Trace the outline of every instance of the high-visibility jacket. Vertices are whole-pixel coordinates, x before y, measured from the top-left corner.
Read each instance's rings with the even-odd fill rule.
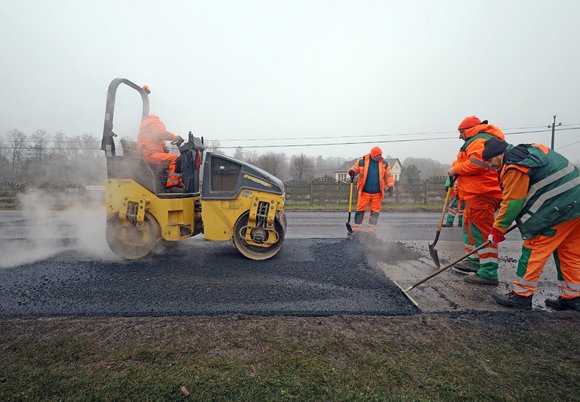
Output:
[[[168,151],[165,145],[165,141],[173,141],[179,137],[174,134],[167,131],[165,126],[156,115],[150,115],[142,121],[138,137],[137,148],[138,153],[145,157],[155,153],[167,153]]]
[[[515,219],[523,239],[529,239],[538,234],[553,235],[551,227],[580,215],[580,176],[579,169],[571,163],[563,156],[543,145],[535,144],[523,144],[516,146],[508,145],[504,157],[504,165],[500,174],[504,198],[501,204],[499,213],[493,226],[504,233]]]
[[[457,184],[460,198],[466,200],[477,196],[484,195],[496,198],[501,198],[502,194],[499,184],[497,173],[471,162],[469,158],[474,158],[481,161],[485,141],[493,136],[503,140],[505,139],[503,132],[498,128],[492,125],[486,124],[481,124],[464,131],[466,138],[465,142],[458,153],[457,158],[452,164],[457,176]]]
[[[354,172],[359,175],[357,187],[359,194],[362,193],[367,179],[370,160],[370,152],[358,160],[349,170]],[[392,188],[394,187],[394,180],[391,174],[390,168],[390,164],[381,157],[378,164],[379,180],[381,197],[384,199],[385,187]]]

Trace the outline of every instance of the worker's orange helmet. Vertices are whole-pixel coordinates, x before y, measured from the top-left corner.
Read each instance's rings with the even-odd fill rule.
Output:
[[[382,149],[380,147],[376,146],[372,148],[370,153],[371,157],[376,157],[382,155]]]
[[[462,131],[476,126],[482,124],[481,120],[476,116],[468,116],[462,120],[458,127],[458,130]]]

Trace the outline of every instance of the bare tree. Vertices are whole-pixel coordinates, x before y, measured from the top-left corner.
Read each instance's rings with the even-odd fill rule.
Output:
[[[248,163],[254,165],[258,166],[259,162],[260,155],[257,151],[253,150],[249,150],[251,151],[245,151],[244,153],[244,157],[243,161]]]
[[[26,140],[27,136],[22,132],[16,129],[8,131],[7,136],[8,157],[10,161],[12,176],[11,174],[12,181],[17,181],[18,176],[16,175],[17,168],[21,168],[22,161],[25,155]]]
[[[233,155],[233,158],[242,161],[244,161],[244,152],[242,148],[241,147],[237,147]]]
[[[320,155],[316,158],[315,169],[315,175],[320,177],[323,176],[328,176],[333,177],[336,170],[340,169],[346,160],[345,158],[339,157],[330,157],[324,158]]]
[[[211,152],[217,154],[224,154],[222,150],[221,149],[221,145],[219,141],[220,140],[210,140],[205,142],[205,147],[206,151]]]
[[[31,145],[31,155],[34,160],[39,161],[45,158],[47,150],[46,150],[49,139],[49,134],[44,130],[39,129],[35,131],[30,135]]]
[[[97,157],[100,153],[100,143],[97,138],[90,134],[86,133],[80,137],[80,145],[81,153],[83,157],[93,158]]]
[[[305,180],[309,180],[314,178],[315,174],[315,161],[314,157],[310,157],[302,153],[299,155],[292,155],[290,163],[290,177],[294,179]]]
[[[277,177],[284,179],[286,178],[284,174],[287,170],[287,156],[283,153],[279,153],[269,152],[271,153],[262,154],[258,159],[256,165]]]
[[[428,158],[420,158],[408,157],[403,161],[403,166],[408,165],[414,165],[420,172],[420,178],[429,178],[435,176],[445,176],[450,165],[443,164],[435,160]]]
[[[64,133],[60,132],[56,132],[53,137],[53,145],[51,155],[53,159],[63,160],[66,159],[67,155],[66,149],[67,145],[67,140]]]

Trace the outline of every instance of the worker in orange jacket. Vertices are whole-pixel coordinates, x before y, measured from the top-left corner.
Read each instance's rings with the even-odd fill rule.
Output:
[[[448,172],[449,176],[457,176],[457,183],[459,191],[459,198],[465,202],[464,219],[465,252],[469,252],[486,242],[494,221],[494,215],[500,204],[502,196],[497,174],[469,159],[475,159],[482,162],[482,155],[485,141],[490,138],[505,139],[503,132],[495,126],[488,124],[487,120],[482,122],[477,116],[469,116],[462,120],[458,127],[459,137],[465,142]],[[491,244],[479,251],[476,256],[468,258],[462,263],[456,264],[455,268],[460,272],[474,274],[463,278],[466,282],[485,285],[498,285],[498,249],[497,244]]]
[[[166,184],[166,191],[170,192],[175,191],[179,191],[183,186],[181,175],[181,167],[180,158],[176,155],[170,154],[165,145],[165,141],[183,141],[182,137],[167,131],[165,126],[156,115],[150,115],[141,122],[138,138],[137,150],[146,162],[157,163],[169,161],[168,170],[168,176]]]
[[[580,311],[580,202],[580,170],[562,155],[541,144],[522,144],[515,146],[493,138],[486,141],[483,156],[490,169],[499,172],[503,191],[503,198],[499,212],[493,225],[489,240],[497,244],[505,239],[504,234],[515,220],[524,241],[513,284],[512,291],[507,294],[493,293],[492,297],[498,304],[521,309],[532,309],[532,297],[538,286],[544,265],[552,254],[556,265],[560,296],[555,299],[546,299],[545,304],[557,310],[571,310]]]
[[[371,149],[371,152],[365,155],[356,162],[348,171],[352,181],[357,174],[358,176],[358,197],[356,210],[354,220],[353,231],[361,231],[363,224],[365,212],[370,207],[371,212],[369,220],[368,232],[373,233],[376,231],[376,227],[380,213],[383,199],[386,191],[391,197],[393,193],[394,181],[390,171],[390,164],[383,160],[381,147],[376,146]]]

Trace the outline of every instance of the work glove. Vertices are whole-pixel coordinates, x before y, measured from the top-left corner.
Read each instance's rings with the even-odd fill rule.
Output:
[[[451,176],[447,176],[446,180],[445,181],[445,190],[448,190],[452,185],[452,183]]]
[[[351,181],[355,180],[354,179],[355,173],[353,170],[349,170],[348,173],[350,177]]]
[[[388,187],[387,190],[387,192],[390,198],[391,197],[393,196],[393,187]]]
[[[501,242],[505,240],[505,237],[503,233],[498,230],[494,227],[493,227],[490,232],[490,233],[488,237],[488,241],[489,241],[496,244]]]

